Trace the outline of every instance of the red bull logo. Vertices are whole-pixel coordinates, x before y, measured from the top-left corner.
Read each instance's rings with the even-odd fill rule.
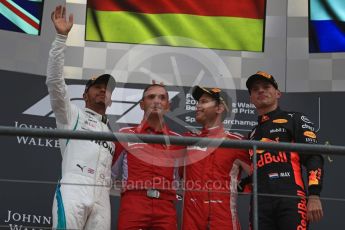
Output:
[[[260,155],[257,164],[258,168],[263,167],[265,165],[273,163],[284,163],[288,162],[287,159],[286,153],[284,152],[279,152],[278,155],[274,155],[269,152],[263,153],[265,154]]]
[[[221,92],[221,89],[217,88],[212,88],[211,91],[215,93],[217,93]]]
[[[297,205],[298,211],[299,216],[300,214],[301,220],[297,228],[297,230],[306,230],[307,228],[307,201],[305,195],[306,195],[304,191],[298,190],[297,193],[298,196],[302,198],[301,199],[298,203]]]
[[[257,74],[258,74],[268,79],[271,79],[272,77],[273,76],[263,71],[257,71],[256,75]]]
[[[319,183],[319,181],[321,177],[321,170],[320,168],[316,170],[313,170],[309,171],[309,179],[308,177],[309,181],[308,179],[309,183],[308,182],[309,186],[312,185],[318,185]]]
[[[257,164],[258,167],[261,167],[267,164],[273,163],[273,162],[277,163],[282,162],[287,162],[287,160],[286,153],[282,151],[277,154],[279,155],[273,154],[269,153],[271,152],[266,152],[266,150],[256,150],[257,154],[260,154]],[[259,141],[266,142],[279,142],[279,137],[276,138],[276,140],[272,140],[264,137]],[[252,149],[249,150],[250,157],[254,156],[252,155],[254,154]],[[267,153],[264,153],[265,152]]]

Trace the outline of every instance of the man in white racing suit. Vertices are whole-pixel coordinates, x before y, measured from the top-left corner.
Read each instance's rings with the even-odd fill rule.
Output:
[[[60,145],[62,156],[62,177],[56,191],[54,199],[52,212],[54,229],[91,229],[106,230],[110,229],[111,220],[110,213],[110,203],[109,194],[111,182],[111,169],[112,159],[115,147],[113,141],[83,140],[60,139]],[[110,131],[105,114],[106,108],[111,105],[111,94],[115,87],[115,80],[111,75],[107,74],[92,78],[87,82],[83,96],[85,103],[85,108],[81,109],[71,103],[67,91],[67,87],[63,77],[64,51],[66,47],[66,40],[69,32],[73,24],[73,15],[70,15],[68,20],[66,20],[66,10],[64,6],[58,6],[52,13],[51,17],[56,30],[57,34],[49,54],[46,83],[48,88],[52,108],[54,112],[58,129],[108,132]]]

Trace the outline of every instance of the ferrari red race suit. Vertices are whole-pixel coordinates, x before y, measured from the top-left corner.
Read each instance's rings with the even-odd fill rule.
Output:
[[[118,223],[118,230],[129,229],[158,229],[177,230],[177,220],[175,204],[176,198],[177,180],[179,176],[177,164],[177,157],[183,157],[182,153],[185,151],[185,147],[169,145],[169,143],[163,144],[155,144],[127,142],[116,146],[113,167],[113,178],[121,178],[122,182],[122,187],[121,200]],[[166,125],[160,133],[150,128],[147,123],[143,122],[139,126],[130,128],[122,128],[120,132],[136,134],[151,134],[176,136],[178,134],[169,130]]]
[[[258,192],[258,213],[259,229],[269,230],[272,229],[282,229],[286,230],[295,229],[308,229],[307,216],[307,206],[306,191],[302,175],[302,170],[301,166],[304,165],[308,174],[308,191],[309,195],[320,195],[322,185],[323,169],[323,159],[322,155],[316,154],[300,154],[296,152],[265,150],[257,150],[257,158]],[[258,125],[249,135],[249,139],[267,142],[281,142],[302,143],[317,144],[317,139],[315,129],[312,122],[304,115],[300,113],[283,111],[279,108],[258,118]],[[254,152],[250,151],[251,156]],[[273,194],[273,196],[268,195]]]
[[[237,185],[242,169],[240,164],[245,164],[250,168],[250,162],[249,155],[247,150],[213,147],[188,146],[185,166],[184,185],[183,226],[183,230],[206,229],[236,229],[240,229],[240,226],[237,214],[236,202],[237,198]],[[215,138],[225,138],[239,140],[243,138],[239,135],[225,131],[221,125],[210,129],[204,129],[199,133],[187,133],[188,136]]]

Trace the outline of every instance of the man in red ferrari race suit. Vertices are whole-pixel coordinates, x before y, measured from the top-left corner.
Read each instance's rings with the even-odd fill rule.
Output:
[[[185,166],[184,185],[183,230],[206,229],[240,229],[240,224],[238,219],[236,207],[237,193],[237,185],[243,167],[249,174],[250,170],[250,160],[247,150],[214,147],[188,146]],[[241,140],[243,136],[225,131],[222,124],[231,104],[225,93],[218,88],[208,89],[198,86],[193,89],[193,98],[198,101],[196,112],[196,121],[203,126],[202,131],[197,133],[189,132],[187,136],[214,138],[219,138]]]
[[[323,158],[320,154],[305,155],[294,152],[270,150],[257,150],[258,202],[258,223],[259,229],[267,230],[280,229],[287,230],[308,228],[308,221],[317,221],[321,219],[323,215],[321,202],[319,197],[322,185],[323,169]],[[249,139],[267,142],[283,142],[317,144],[317,139],[315,129],[312,122],[303,114],[296,112],[288,112],[281,110],[278,106],[278,100],[281,95],[277,84],[272,75],[260,71],[249,77],[246,84],[249,90],[251,102],[255,105],[259,115],[258,120],[258,124],[249,135]],[[302,177],[301,165],[304,165],[308,174],[308,189],[306,190]],[[254,153],[250,151],[251,155]]]
[[[177,156],[183,157],[182,152],[186,147],[170,145],[168,141],[164,144],[155,144],[127,142],[122,142],[116,147],[113,165],[113,176],[116,178],[120,177],[122,181],[122,186],[121,201],[118,222],[118,229],[122,230],[127,229],[158,229],[177,230],[177,220],[175,204],[176,198],[177,180],[179,176],[177,164]],[[143,120],[139,126],[130,128],[122,128],[120,132],[135,134],[148,134],[174,136],[179,135],[170,130],[164,122],[163,116],[169,109],[169,101],[168,94],[164,86],[159,84],[152,84],[145,89],[140,104],[142,110],[144,110],[144,116]]]

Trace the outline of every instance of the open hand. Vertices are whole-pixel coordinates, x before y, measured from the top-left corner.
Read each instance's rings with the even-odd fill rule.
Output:
[[[68,22],[66,19],[66,7],[61,5],[60,5],[55,8],[51,15],[51,18],[55,27],[57,34],[68,35],[73,25],[73,14],[70,14],[69,17]]]

